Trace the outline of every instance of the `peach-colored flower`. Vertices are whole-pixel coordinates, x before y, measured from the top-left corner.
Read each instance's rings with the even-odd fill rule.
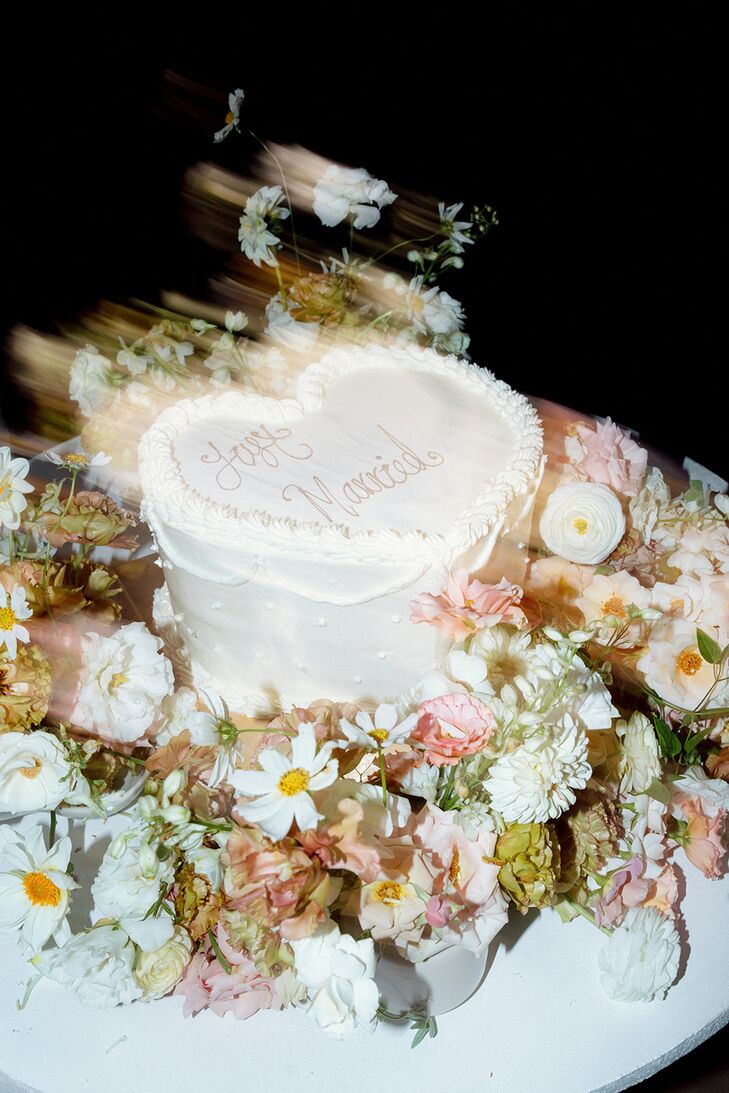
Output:
[[[617,926],[622,920],[625,913],[629,908],[643,905],[650,898],[651,888],[651,881],[644,876],[646,864],[640,857],[635,856],[614,874],[602,894],[595,907],[595,917],[597,925]]]
[[[421,741],[425,747],[427,761],[434,766],[453,765],[466,755],[474,754],[485,747],[496,728],[496,720],[491,710],[480,700],[468,694],[455,693],[445,695],[423,702],[419,708],[419,720],[411,738]]]
[[[684,849],[689,861],[708,878],[715,879],[726,873],[726,855],[727,849],[723,839],[727,813],[720,808],[714,816],[706,814],[700,798],[692,798],[682,802],[680,807],[687,821]]]
[[[655,907],[663,914],[671,918],[675,918],[679,900],[678,884],[675,867],[667,863],[656,878],[651,880],[651,888],[648,899],[642,905],[646,907]]]
[[[711,754],[706,761],[706,769],[712,778],[719,779],[729,782],[729,747],[723,747],[717,752]]]
[[[608,419],[603,423],[597,423],[594,428],[584,423],[576,426],[572,435],[566,436],[565,447],[569,461],[583,477],[591,481],[609,486],[617,492],[627,496],[637,496],[645,476],[647,464],[647,453],[626,433]]]
[[[542,601],[567,605],[573,605],[593,576],[594,566],[578,565],[558,556],[552,556],[534,561],[530,568],[526,584],[528,591]]]
[[[641,610],[650,606],[650,593],[635,578],[623,570],[610,575],[595,575],[586,586],[576,605],[581,609],[587,622],[612,617],[617,618],[622,625],[629,621],[628,607],[634,605]]]
[[[173,993],[184,997],[183,1016],[189,1017],[207,1008],[220,1017],[231,1011],[237,1020],[246,1019],[259,1011],[271,1008],[279,1010],[283,1008],[283,1004],[276,992],[275,980],[262,976],[248,957],[232,948],[228,943],[223,927],[218,925],[216,940],[221,953],[231,968],[230,974],[221,965],[210,946],[194,955]]]
[[[404,950],[420,941],[426,921],[424,916],[429,898],[433,891],[434,871],[426,856],[416,849],[408,837],[388,842],[383,871],[374,881],[363,886],[355,895],[352,909],[358,916],[363,930],[371,930],[374,940],[389,940]]]
[[[359,828],[365,816],[362,807],[357,801],[346,798],[338,802],[337,808],[340,818],[335,822],[319,826],[316,830],[309,829],[297,837],[309,856],[316,855],[326,869],[345,869],[357,875],[365,882],[370,882],[376,878],[380,870],[380,856],[375,845],[363,837]]]
[[[521,629],[532,627],[535,608],[534,602],[524,601],[524,592],[518,585],[512,584],[504,578],[496,585],[485,584],[477,579],[471,579],[465,569],[449,575],[446,588],[438,594],[422,593],[412,602],[411,621],[428,623],[434,626],[452,640],[461,641],[480,629],[504,622]]]

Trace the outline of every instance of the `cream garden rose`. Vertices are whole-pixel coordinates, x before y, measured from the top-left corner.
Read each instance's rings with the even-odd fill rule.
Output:
[[[0,811],[18,815],[56,808],[73,789],[72,772],[63,747],[57,739],[49,733],[38,731],[28,734],[12,732],[0,734]]]
[[[144,992],[144,999],[150,1001],[163,997],[171,991],[180,979],[191,957],[192,945],[189,934],[181,926],[176,926],[172,937],[161,947],[150,952],[139,952],[134,968],[135,978]]]
[[[573,562],[586,565],[598,564],[606,559],[618,545],[625,532],[626,523],[621,503],[616,494],[608,486],[589,482],[574,482],[557,487],[550,495],[541,518],[539,529],[547,548],[554,554]]]

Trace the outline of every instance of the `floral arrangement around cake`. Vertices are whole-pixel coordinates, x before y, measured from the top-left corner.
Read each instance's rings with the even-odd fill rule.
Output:
[[[378,953],[390,949],[417,963],[456,945],[482,955],[512,914],[552,907],[566,922],[580,915],[595,925],[598,974],[609,997],[630,1003],[663,996],[678,976],[681,870],[718,878],[726,869],[724,834],[729,802],[729,499],[695,480],[677,497],[637,442],[609,421],[576,423],[567,429],[559,479],[544,503],[525,581],[489,584],[460,570],[443,587],[423,591],[412,604],[412,624],[436,627],[451,643],[445,663],[396,699],[365,708],[325,701],[286,710],[264,725],[228,712],[219,696],[178,685],[161,639],[122,609],[123,578],[99,548],[130,556],[137,518],[100,489],[81,488],[85,476],[109,464],[104,453],[55,455],[58,477],[34,493],[28,462],[0,448],[0,812],[11,818],[50,814],[50,823],[0,824],[0,932],[15,934],[29,958],[30,987],[46,976],[76,992],[83,1003],[103,1007],[178,995],[186,1017],[206,1009],[244,1019],[262,1009],[300,1007],[337,1039],[385,1019],[412,1020],[416,1043],[436,1030],[432,1014],[387,1012],[375,981]],[[189,362],[199,350],[182,334],[211,339],[211,323],[161,323],[139,344],[121,346],[114,364],[93,346],[80,351],[72,372],[71,392],[88,414],[121,399],[145,401],[150,387],[195,383]],[[442,241],[410,255],[419,271],[403,292],[402,313],[382,320],[390,336],[424,338],[449,352],[466,350],[459,305],[434,285],[434,272],[458,264],[475,227],[441,208]],[[370,309],[345,322],[363,270],[351,266],[351,247],[343,262],[280,287],[267,310],[269,324],[292,337],[341,322],[348,335],[378,319]],[[92,884],[92,925],[72,935],[66,918],[76,889],[69,836],[57,837],[57,813],[107,819],[121,800],[126,810]],[[314,190],[314,210],[325,225],[373,226],[396,195],[364,171],[329,170]],[[248,200],[239,227],[245,256],[276,269],[280,230],[291,213],[283,188],[266,187]],[[225,383],[259,351],[241,336],[246,317],[230,313],[207,347],[211,383]],[[220,140],[239,127],[242,92],[235,92]]]

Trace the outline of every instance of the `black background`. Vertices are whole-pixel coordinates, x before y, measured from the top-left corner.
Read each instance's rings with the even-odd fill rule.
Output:
[[[584,5],[481,7],[475,15],[453,6],[408,9],[396,26],[391,8],[309,7],[293,16],[276,7],[169,9],[163,30],[132,9],[109,6],[82,20],[20,13],[5,41],[2,241],[4,327],[22,320],[44,330],[100,297],[154,299],[159,288],[171,284],[202,296],[216,257],[191,240],[180,224],[179,188],[184,169],[203,158],[233,163],[229,147],[212,148],[210,135],[225,111],[225,94],[238,85],[246,90],[246,117],[254,130],[275,141],[300,143],[332,158],[369,169],[377,178],[448,201],[495,205],[502,224],[442,286],[465,303],[473,357],[522,390],[620,421],[678,458],[689,455],[729,478],[722,266],[719,255],[725,176],[720,170],[726,133],[721,101],[720,6]],[[644,1088],[667,1089],[726,1088],[724,1073],[706,1049]],[[208,90],[207,119],[171,100],[171,72]],[[2,410],[11,425],[22,427],[23,407],[4,383]]]

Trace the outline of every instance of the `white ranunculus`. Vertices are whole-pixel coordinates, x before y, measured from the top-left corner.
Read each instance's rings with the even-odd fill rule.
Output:
[[[660,778],[661,767],[656,736],[651,723],[645,715],[635,711],[628,721],[619,720],[616,727],[616,732],[620,742],[620,758],[621,792],[626,793],[645,793],[655,778]]]
[[[84,349],[77,352],[71,367],[69,390],[70,398],[77,402],[82,413],[86,416],[90,416],[113,398],[115,389],[111,386],[109,379],[113,370],[111,361],[98,352],[94,346],[88,344]]]
[[[192,945],[190,937],[184,928],[176,925],[173,935],[162,947],[150,952],[139,952],[134,969],[137,981],[144,992],[144,1000],[150,1001],[163,997],[171,991],[180,979],[190,960]]]
[[[374,944],[371,939],[357,941],[348,935],[343,935],[335,925],[331,925],[311,937],[290,943],[294,953],[296,974],[300,983],[307,988],[308,996],[307,1012],[328,1035],[336,1039],[343,1039],[357,1028],[375,1029],[379,993],[374,980],[375,966]]]
[[[80,689],[72,719],[75,724],[108,740],[131,743],[140,739],[159,717],[163,700],[172,693],[174,683],[171,665],[161,651],[163,641],[150,633],[141,621],[123,626],[111,636],[104,637],[97,633],[90,633],[83,638],[84,661]]]
[[[152,847],[140,841],[135,832],[129,832],[109,845],[91,888],[95,910],[99,917],[117,919],[123,927],[145,951],[158,948],[167,941],[173,932],[172,919],[164,911],[158,917],[145,917],[159,897],[161,884],[171,885],[174,878],[173,856],[162,862]]]
[[[373,227],[380,220],[380,210],[396,200],[397,195],[390,190],[384,181],[375,179],[365,169],[348,168],[333,164],[328,167],[323,176],[314,187],[314,211],[324,225],[332,227],[351,217],[356,230]]]
[[[492,809],[502,815],[506,823],[543,823],[560,815],[576,801],[574,790],[585,788],[591,774],[591,768],[587,758],[587,735],[567,714],[558,724],[533,733],[515,751],[502,755],[490,769],[484,785],[490,796]]]
[[[0,811],[19,815],[56,808],[73,788],[72,769],[67,760],[63,747],[56,737],[41,730],[30,733],[9,732],[0,735]]]
[[[11,530],[18,529],[20,522],[20,515],[25,509],[27,505],[25,494],[32,492],[33,488],[31,484],[26,481],[30,466],[27,459],[21,458],[13,458],[9,447],[3,445],[0,449],[0,527],[4,526]]]
[[[548,498],[540,523],[539,531],[548,549],[554,554],[573,562],[583,564],[597,564],[605,560],[617,546],[624,535],[626,524],[621,502],[612,489],[605,485],[589,482],[575,482],[557,487]]]
[[[616,929],[598,954],[602,986],[610,998],[622,1002],[650,1001],[657,997],[663,997],[674,981],[678,971],[680,951],[679,936],[671,920],[654,908],[635,907],[628,910],[621,926]]]
[[[33,959],[32,963],[42,974],[76,993],[83,1004],[97,1008],[108,1008],[121,1004],[129,1004],[142,996],[143,991],[133,972],[136,955],[135,946],[123,929],[114,925],[102,925],[73,937],[62,947],[39,953]]]

